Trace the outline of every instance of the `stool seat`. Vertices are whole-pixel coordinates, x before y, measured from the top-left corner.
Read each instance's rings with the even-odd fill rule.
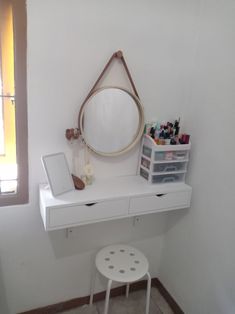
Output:
[[[108,279],[107,287],[106,291],[104,311],[103,314],[108,314],[109,300],[112,283],[113,281],[125,283],[126,285],[126,297],[128,297],[129,291],[129,287],[131,283],[140,279],[145,276],[147,276],[147,282],[146,305],[145,314],[149,314],[150,295],[151,287],[151,277],[148,270],[149,266],[148,260],[146,258],[139,250],[130,246],[121,244],[112,245],[105,247],[99,251],[96,255],[95,263],[96,269],[91,283],[90,306],[93,302],[93,298],[96,276],[98,272],[106,278]]]
[[[137,249],[127,245],[117,244],[119,245],[112,245],[105,247],[98,252],[96,256],[95,263],[98,270],[103,276],[109,279],[119,282],[130,283],[138,280],[145,276],[148,271],[149,266],[148,261],[144,255]]]

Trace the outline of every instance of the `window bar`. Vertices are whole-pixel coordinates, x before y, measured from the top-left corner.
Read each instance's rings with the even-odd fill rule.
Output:
[[[15,95],[0,95],[1,98],[15,98]]]
[[[15,102],[15,95],[1,95],[0,93],[0,98],[10,98],[12,103],[13,106]]]

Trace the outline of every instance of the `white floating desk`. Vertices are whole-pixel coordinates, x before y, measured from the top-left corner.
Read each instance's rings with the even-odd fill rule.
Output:
[[[92,185],[88,186],[82,191],[75,190],[53,198],[50,190],[46,184],[42,184],[39,189],[40,197],[40,209],[43,222],[46,231],[61,229],[76,226],[110,220],[157,212],[161,212],[190,207],[192,188],[184,183],[175,183],[156,185],[151,185],[143,178],[139,176],[124,176],[95,181]]]

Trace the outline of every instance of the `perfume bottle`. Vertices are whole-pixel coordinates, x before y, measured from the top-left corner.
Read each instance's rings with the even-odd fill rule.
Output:
[[[82,177],[85,182],[86,185],[91,185],[93,181],[94,172],[93,167],[89,161],[84,167],[84,176]]]

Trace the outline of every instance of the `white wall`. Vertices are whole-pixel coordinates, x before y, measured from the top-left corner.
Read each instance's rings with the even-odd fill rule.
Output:
[[[103,223],[76,228],[72,239],[65,239],[65,231],[45,232],[40,218],[38,204],[38,183],[45,180],[40,160],[41,155],[53,152],[65,151],[71,165],[72,146],[65,141],[64,134],[66,128],[75,126],[80,105],[111,55],[115,50],[122,49],[144,106],[147,119],[162,118],[173,118],[181,116],[184,120],[194,45],[195,24],[198,11],[198,1],[179,0],[137,1],[79,0],[28,0],[28,94],[30,201],[29,205],[4,208],[0,209],[0,312],[4,314],[18,312],[51,304],[72,298],[87,295],[89,291],[91,261],[97,249],[109,243],[122,242],[132,243],[141,249],[149,258],[153,277],[158,275],[165,222],[165,214],[144,216],[138,226],[133,227],[131,219]],[[93,158],[96,176],[100,177],[110,175],[131,174],[135,173],[137,165],[138,147],[134,151],[122,157],[111,159]],[[117,70],[119,78],[123,84],[124,79]],[[78,152],[79,162],[84,157]]]
[[[190,173],[189,182],[193,188],[192,206],[189,212],[186,211],[180,215],[176,213],[170,216],[167,223],[167,230],[161,267],[160,278],[179,302],[186,313],[195,314],[230,314],[235,313],[235,273],[234,269],[235,261],[234,231],[235,215],[234,208],[235,200],[234,185],[235,169],[234,165],[235,155],[234,143],[235,91],[234,85],[235,81],[235,38],[234,34],[235,26],[235,2],[228,0],[224,1],[202,0],[201,5],[201,10],[198,22],[194,66],[191,82],[191,94],[189,98],[187,114],[185,118],[188,129],[192,135],[193,149],[191,156]]]
[[[30,205],[1,208],[0,213],[0,313],[13,313],[54,303],[88,294],[91,260],[96,250],[104,245],[115,242],[132,242],[143,250],[149,258],[153,275],[159,276],[182,306],[186,313],[195,314],[214,313],[233,313],[235,308],[234,273],[235,254],[233,241],[235,216],[233,210],[235,197],[233,192],[235,151],[232,144],[234,109],[233,102],[234,96],[234,2],[229,0],[129,1],[104,1],[28,0],[28,82]],[[152,215],[144,217],[139,225],[134,228],[130,219],[76,228],[72,239],[65,239],[63,230],[49,233],[44,232],[39,214],[37,191],[38,183],[45,180],[40,161],[40,155],[65,150],[71,164],[71,148],[64,139],[64,129],[75,126],[79,106],[110,56],[117,49],[122,49],[134,79],[145,109],[147,119],[181,116],[186,130],[192,134],[193,148],[188,181],[193,187],[192,209],[165,215]],[[136,169],[138,149],[125,156],[113,160],[93,159],[97,176],[125,174],[134,173]],[[160,264],[163,235],[167,232],[162,259]],[[168,220],[165,231],[165,216]]]

